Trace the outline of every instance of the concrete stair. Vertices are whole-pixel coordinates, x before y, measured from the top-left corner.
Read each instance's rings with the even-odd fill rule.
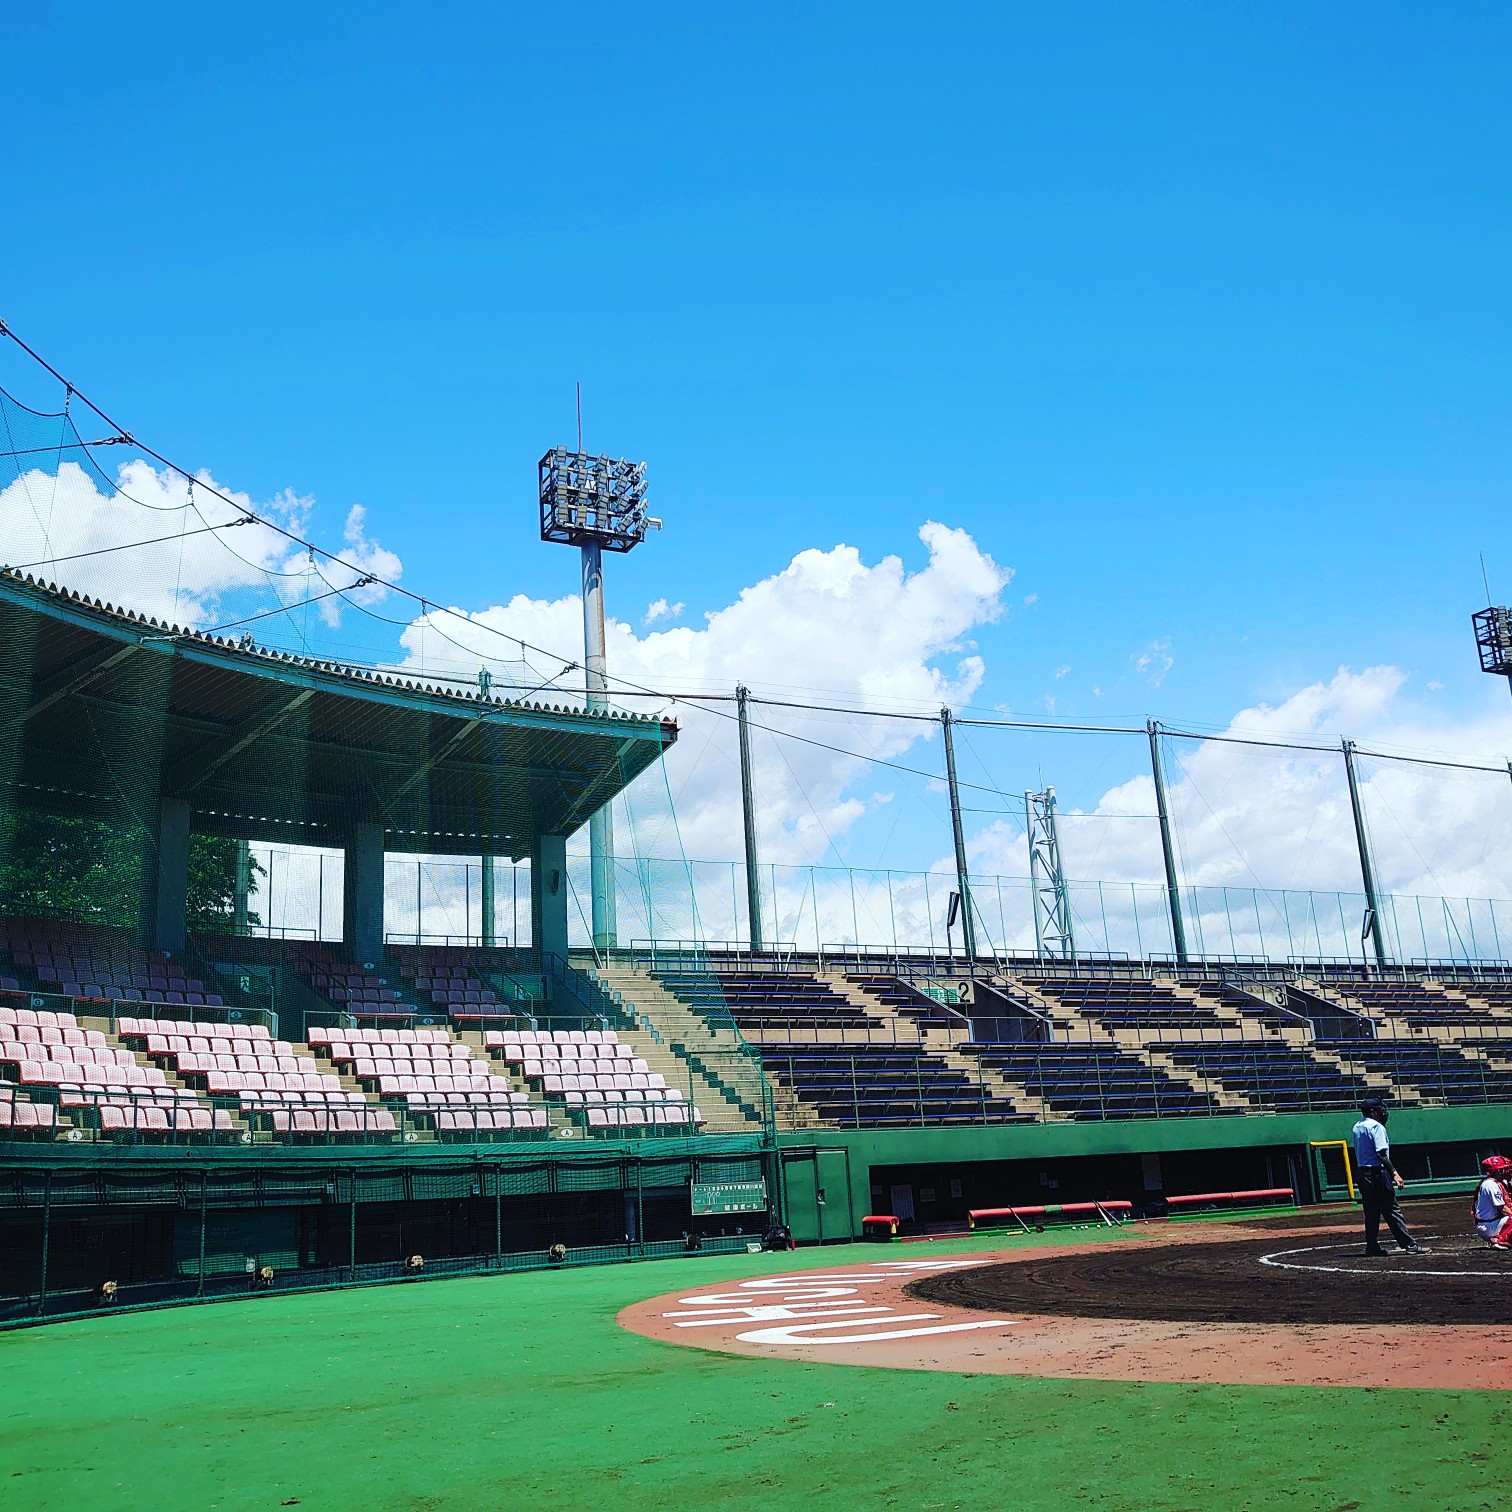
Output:
[[[1383,1080],[1389,1081],[1393,1100],[1403,1105],[1418,1105],[1434,1101],[1411,1084],[1372,1070],[1363,1064],[1352,1062],[1347,1054],[1308,1046],[1308,1052],[1315,1060],[1333,1067],[1345,1074],[1355,1076],[1371,1084],[1377,1084]]]
[[[1195,988],[1199,998],[1223,1016],[1233,1012],[1248,1026],[1259,1029],[1261,1039],[1277,1038],[1294,1049],[1306,1050],[1311,1043],[1311,1032],[1307,1025],[1282,1018],[1272,1023],[1222,1003],[1217,996]],[[1239,987],[1255,999],[1257,1013],[1263,1011],[1262,1005],[1270,1008],[1285,1007],[1284,1002],[1278,1004],[1256,989],[1257,983],[1248,988]]]
[[[1299,984],[1325,1000],[1341,1005],[1387,1030],[1382,1037],[1405,1041],[1424,1040],[1456,1043],[1467,1032],[1464,1024],[1428,1022],[1418,1016],[1391,1014],[1366,1004],[1333,986],[1304,978]],[[1445,1012],[1451,1014],[1457,1009],[1493,1020],[1495,1025],[1512,1031],[1512,1011],[1502,1005],[1479,1000],[1466,990],[1426,977],[1420,984],[1425,991],[1443,998]]]
[[[177,1071],[169,1059],[158,1060],[143,1050],[135,1050],[118,1035],[110,1019],[99,1017],[80,1017],[78,1021],[81,1027],[99,1030],[112,1048],[126,1053],[138,1065],[162,1070],[169,1083],[194,1093],[201,1103],[230,1113],[235,1133],[251,1135],[251,1128],[248,1120],[238,1107],[229,1107],[223,1102],[218,1102],[203,1090],[192,1087]],[[60,1128],[64,1110],[60,1108]],[[218,1136],[223,1142],[226,1137],[223,1133]]]
[[[1261,1106],[1244,1093],[1228,1088],[1206,1076],[1198,1069],[1181,1065],[1161,1051],[1145,1048],[1141,1052],[1144,1059],[1159,1069],[1170,1079],[1199,1091],[1208,1093],[1220,1107],[1254,1112]]]
[[[711,1024],[642,968],[615,962],[584,969],[608,995],[615,998],[634,1026],[615,1030],[673,1086],[689,1091],[706,1118],[705,1132],[760,1132],[765,1092],[763,1078],[738,1036],[728,1028]],[[785,1112],[779,1100],[778,1117]]]
[[[1444,995],[1450,1011],[1461,1006],[1479,1016],[1484,1015],[1494,1020],[1497,1027],[1504,1028],[1512,1034],[1512,1010],[1504,1005],[1477,998],[1472,992],[1431,979],[1424,979],[1422,985],[1427,991]],[[1463,1033],[1464,1029],[1457,1029],[1455,1033]]]
[[[1060,1039],[1066,1042],[1124,1048],[1131,1042],[1138,1044],[1137,1031],[1125,1031],[1123,1039],[1099,1022],[1066,1005],[1058,999],[1040,992],[1014,976],[1005,975],[997,979],[1004,990],[1026,1001],[1050,1020]]]
[[[925,1028],[891,1008],[839,974],[830,973],[819,976],[832,990],[846,999],[850,1004],[892,1028],[896,1043],[917,1044],[920,1049],[958,1072],[971,1082],[982,1084],[989,1096],[1009,1100],[1017,1111],[1040,1111],[1047,1121],[1060,1121],[1070,1116],[1042,1109],[1042,1099],[1022,1084],[1006,1078],[973,1055],[969,1055],[954,1048],[958,1035],[946,1028]]]
[[[1218,997],[1169,977],[1158,976],[1153,979],[1154,984],[1167,990],[1180,1000],[1202,1007],[1220,1021],[1224,1028],[1223,1040],[1247,1040],[1266,1041],[1274,1038],[1263,1023],[1244,1014]],[[1162,1031],[1168,1033],[1180,1031]]]
[[[1252,1111],[1257,1105],[1246,1096],[1212,1082],[1196,1070],[1179,1065],[1167,1055],[1149,1047],[1145,1032],[1136,1029],[1110,1028],[1046,994],[1039,993],[1014,977],[1005,978],[1005,986],[1047,1014],[1068,1043],[1114,1048],[1150,1063],[1175,1083],[1200,1093],[1208,1093],[1220,1107]],[[1176,1035],[1180,1031],[1159,1031],[1165,1035]]]

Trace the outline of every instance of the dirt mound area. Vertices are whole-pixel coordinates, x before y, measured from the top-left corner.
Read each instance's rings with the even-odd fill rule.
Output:
[[[1275,1324],[1477,1324],[1512,1303],[1512,1255],[1493,1251],[1468,1233],[1465,1201],[1413,1205],[1408,1223],[1429,1252],[1418,1256],[1393,1251],[1382,1259],[1363,1256],[1358,1216],[1341,1209],[1329,1215],[1277,1217],[1242,1226],[1245,1231],[1268,1230],[1265,1237],[1214,1242],[1149,1243],[1039,1256],[931,1277],[907,1286],[907,1295],[915,1300],[971,1310],[1098,1319]]]

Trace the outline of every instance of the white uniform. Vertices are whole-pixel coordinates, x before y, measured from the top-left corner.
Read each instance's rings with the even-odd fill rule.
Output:
[[[1474,1214],[1476,1231],[1483,1238],[1494,1242],[1499,1240],[1504,1229],[1512,1219],[1512,1205],[1508,1201],[1508,1194],[1502,1183],[1494,1177],[1487,1177],[1482,1182],[1477,1192]]]

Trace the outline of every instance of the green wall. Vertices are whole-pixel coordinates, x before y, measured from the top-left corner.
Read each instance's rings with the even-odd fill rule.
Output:
[[[1310,1142],[1346,1139],[1357,1115],[1347,1110],[1328,1114],[1204,1117],[861,1131],[805,1130],[779,1136],[784,1218],[801,1242],[828,1242],[860,1237],[862,1218],[877,1207],[886,1212],[891,1182],[912,1182],[947,1196],[954,1182],[963,1188],[955,1204],[995,1205],[1009,1191],[1014,1201],[1076,1200],[1079,1195],[1141,1197],[1155,1156],[1166,1195],[1273,1181],[1298,1187],[1305,1201],[1317,1197]],[[61,1206],[90,1200],[93,1182],[141,1181],[143,1201],[197,1206],[201,1171],[217,1183],[245,1177],[244,1205],[257,1208],[305,1200],[290,1191],[308,1186],[317,1201],[329,1182],[361,1181],[363,1201],[451,1196],[450,1184],[475,1165],[490,1194],[497,1179],[521,1193],[594,1190],[685,1183],[690,1160],[718,1165],[744,1160],[767,1166],[769,1153],[758,1137],[709,1137],[663,1141],[551,1141],[512,1146],[265,1147],[8,1145],[3,1152],[13,1178],[5,1208],[40,1207],[42,1173],[53,1172],[53,1201]],[[1458,1178],[1473,1170],[1473,1150],[1512,1152],[1512,1104],[1397,1109],[1390,1125],[1399,1161],[1411,1177],[1416,1159],[1428,1175]],[[1433,1150],[1445,1156],[1435,1169]]]
[[[809,1130],[780,1135],[787,1200],[787,1221],[800,1242],[859,1236],[861,1218],[872,1211],[872,1172],[913,1168],[924,1174],[964,1166],[1049,1162],[1101,1161],[1108,1171],[1125,1174],[1146,1154],[1175,1157],[1169,1164],[1190,1169],[1201,1163],[1179,1158],[1194,1152],[1272,1152],[1283,1172],[1285,1154],[1305,1156],[1311,1142],[1347,1139],[1358,1114],[1347,1110],[1330,1113],[1112,1121],[890,1130]],[[1454,1145],[1487,1146],[1512,1142],[1512,1103],[1434,1108],[1406,1108],[1393,1111],[1389,1127],[1399,1161],[1410,1163],[1416,1151]],[[824,1204],[816,1202],[817,1186],[824,1187]],[[1172,1183],[1169,1193],[1193,1189]],[[1305,1190],[1310,1173],[1298,1172]],[[844,1194],[835,1187],[840,1180],[848,1184]],[[1255,1160],[1233,1162],[1252,1169]],[[1278,1173],[1278,1184],[1292,1184]]]

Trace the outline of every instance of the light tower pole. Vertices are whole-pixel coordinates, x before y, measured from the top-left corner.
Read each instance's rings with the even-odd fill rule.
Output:
[[[607,705],[607,689],[602,557],[604,551],[626,553],[642,542],[648,529],[660,529],[661,522],[646,515],[645,464],[554,448],[538,463],[542,540],[578,546],[581,553],[587,707],[600,710]],[[594,949],[601,953],[617,945],[613,864],[613,828],[607,804],[590,817],[591,914]]]

